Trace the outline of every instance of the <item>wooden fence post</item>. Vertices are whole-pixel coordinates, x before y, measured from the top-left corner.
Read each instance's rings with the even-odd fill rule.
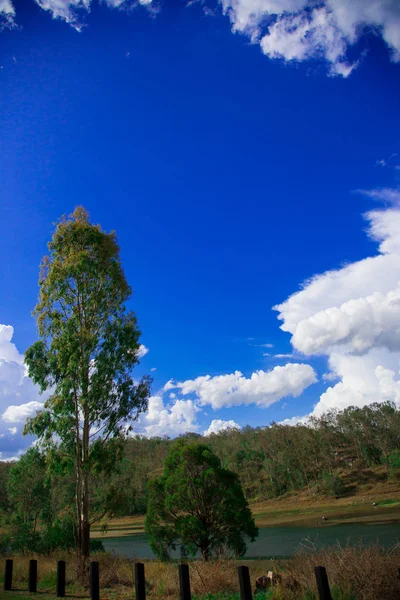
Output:
[[[146,600],[145,583],[144,563],[135,562],[135,588],[136,600]]]
[[[37,592],[37,560],[33,559],[32,558],[29,562],[29,568],[28,587],[28,591],[33,593]]]
[[[4,586],[4,590],[6,591],[10,591],[12,590],[12,586],[13,564],[13,560],[11,559],[6,559],[5,564]]]
[[[186,564],[178,564],[179,573],[180,593],[180,600],[191,600],[190,580],[189,573],[189,566]]]
[[[238,566],[238,573],[240,589],[240,594],[241,600],[252,600],[252,594],[250,578],[249,572],[249,568],[246,566]]]
[[[93,560],[90,564],[90,594],[91,600],[100,600],[99,572],[99,563]]]
[[[56,596],[59,597],[65,597],[66,570],[66,565],[65,561],[61,560],[60,559],[57,563],[57,573]]]
[[[315,566],[314,569],[316,580],[318,590],[319,600],[332,600],[328,578],[327,573],[325,567],[321,566]]]

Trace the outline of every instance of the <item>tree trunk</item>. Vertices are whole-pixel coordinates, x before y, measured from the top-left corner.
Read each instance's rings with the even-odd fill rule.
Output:
[[[78,528],[78,549],[79,559],[78,576],[82,584],[88,586],[88,575],[90,551],[90,533],[89,510],[89,477],[88,468],[89,442],[89,422],[87,410],[85,408],[84,413],[83,432],[81,450],[79,458],[79,463],[77,467],[77,506]]]
[[[85,409],[83,429],[82,460],[83,465],[82,476],[81,514],[81,524],[82,528],[81,545],[81,555],[84,560],[88,559],[90,555],[90,533],[89,510],[89,481],[88,466],[89,444],[89,423],[87,409]]]

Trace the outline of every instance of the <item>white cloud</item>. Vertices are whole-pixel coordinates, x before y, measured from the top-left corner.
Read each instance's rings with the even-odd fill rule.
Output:
[[[384,210],[370,212],[366,216],[369,223],[368,235],[379,244],[379,251],[377,255],[347,265],[340,269],[323,273],[306,282],[302,290],[294,294],[276,308],[283,323],[281,329],[292,334],[291,339],[294,349],[310,355],[322,354],[328,357],[330,373],[324,380],[340,380],[334,386],[326,388],[314,410],[314,414],[319,415],[332,408],[342,409],[351,405],[362,406],[376,401],[391,400],[400,405],[399,383],[400,351],[400,210],[394,207]]]
[[[50,12],[53,19],[61,19],[74,27],[78,30],[81,30],[82,26],[82,22],[80,18],[82,14],[89,12],[90,8],[91,0],[34,0],[39,7],[46,11]]]
[[[19,405],[11,405],[6,409],[2,415],[2,420],[8,423],[23,423],[27,418],[35,415],[37,411],[43,408],[43,402],[32,401],[25,404]]]
[[[195,379],[177,383],[176,387],[180,389],[183,395],[195,393],[199,400],[199,405],[210,405],[215,409],[232,406],[253,404],[266,407],[288,396],[297,397],[309,386],[317,381],[316,374],[310,365],[291,363],[284,366],[278,366],[267,372],[261,370],[254,372],[248,379],[239,371],[229,374],[211,377],[210,375],[200,376]]]
[[[327,372],[322,375],[323,382],[324,381],[334,381],[338,379],[338,375],[332,372]]]
[[[235,421],[231,420],[226,421],[219,419],[214,419],[211,423],[207,430],[204,431],[204,436],[209,436],[212,434],[217,434],[220,432],[225,431],[231,429],[242,429]]]
[[[149,437],[162,436],[167,435],[171,437],[191,431],[195,431],[199,428],[196,419],[199,409],[194,401],[190,400],[177,400],[174,404],[165,406],[162,396],[154,396],[149,399],[147,412],[140,416],[138,424],[140,429],[143,434]]]
[[[145,356],[149,351],[149,350],[144,344],[140,344],[139,348],[137,352],[137,356],[139,359]]]
[[[40,8],[50,13],[53,19],[61,19],[79,31],[83,30],[84,18],[90,11],[92,4],[92,0],[33,0]],[[108,7],[116,9],[129,9],[136,6],[142,6],[150,9],[153,0],[99,0],[99,3],[104,2]],[[10,0],[0,0],[0,25],[13,26],[15,23],[15,8]]]
[[[297,426],[295,425],[302,424],[307,424],[308,422],[308,417],[304,417],[294,416],[295,417],[284,419],[285,420],[279,422],[280,425]]]
[[[163,391],[167,391],[171,389],[175,389],[177,387],[173,380],[171,379],[164,385],[163,390]]]
[[[17,456],[19,451],[32,442],[27,438],[23,438],[21,432],[17,436],[18,431],[14,424],[23,422],[25,418],[32,415],[43,406],[44,397],[39,395],[39,390],[28,376],[24,360],[24,356],[20,354],[12,340],[14,332],[13,327],[8,325],[0,325],[0,434],[1,438],[0,449],[0,455],[3,460],[12,456]]]
[[[400,351],[400,284],[386,294],[375,292],[368,296],[355,299],[351,299],[337,307],[333,306],[318,312],[310,317],[301,321],[297,326],[292,338],[292,342],[295,347],[306,355],[315,354],[329,354],[330,349],[338,345],[343,345],[343,351],[358,353],[364,353],[374,347],[385,347],[393,351]]]
[[[278,58],[288,61],[303,61],[311,59],[324,59],[328,63],[331,74],[347,77],[357,65],[358,61],[350,63],[346,57],[348,48],[356,43],[366,31],[372,31],[381,36],[389,48],[392,60],[396,62],[400,60],[400,3],[395,0],[220,0],[225,14],[229,15],[233,30],[247,34],[253,42],[259,43],[263,52],[271,58]]]
[[[11,0],[0,0],[0,29],[3,27],[12,27],[14,23],[15,11],[14,7]]]
[[[395,205],[400,205],[400,189],[392,188],[380,188],[382,189],[364,190],[357,190],[358,192],[377,200],[379,200]]]

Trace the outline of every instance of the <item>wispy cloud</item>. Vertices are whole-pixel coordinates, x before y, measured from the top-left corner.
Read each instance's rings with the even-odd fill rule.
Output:
[[[49,12],[53,19],[59,19],[64,21],[78,31],[82,31],[85,23],[85,18],[89,12],[93,3],[92,0],[32,0],[43,10]],[[152,13],[158,10],[152,6],[152,0],[102,0],[110,9],[131,10],[137,6],[141,6],[147,8]],[[17,17],[15,7],[12,0],[0,0],[0,22],[3,27],[11,27],[15,26]]]
[[[369,190],[361,189],[356,190],[356,192],[377,200],[383,201],[393,205],[400,205],[400,189],[396,188],[378,188]]]

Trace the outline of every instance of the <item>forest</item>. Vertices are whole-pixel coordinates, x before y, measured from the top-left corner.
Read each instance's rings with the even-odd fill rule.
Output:
[[[219,458],[223,467],[237,473],[246,498],[250,504],[306,489],[311,493],[337,498],[353,493],[348,483],[349,474],[355,473],[354,482],[361,471],[379,466],[387,479],[400,477],[400,412],[393,403],[385,402],[359,408],[354,407],[328,413],[320,418],[312,418],[309,423],[292,426],[274,423],[267,427],[233,429],[203,437],[196,433],[186,433],[182,438],[207,444]],[[0,506],[3,535],[0,539],[3,548],[12,539],[15,552],[35,551],[47,553],[59,547],[69,549],[77,545],[74,536],[74,487],[75,475],[73,469],[66,472],[62,456],[47,455],[32,447],[17,463],[0,462]],[[113,458],[110,469],[106,469],[104,464],[99,472],[94,471],[90,479],[90,524],[100,523],[105,527],[110,517],[146,514],[149,482],[161,474],[173,440],[166,438],[132,437],[110,441]],[[92,550],[99,543],[92,539]]]

